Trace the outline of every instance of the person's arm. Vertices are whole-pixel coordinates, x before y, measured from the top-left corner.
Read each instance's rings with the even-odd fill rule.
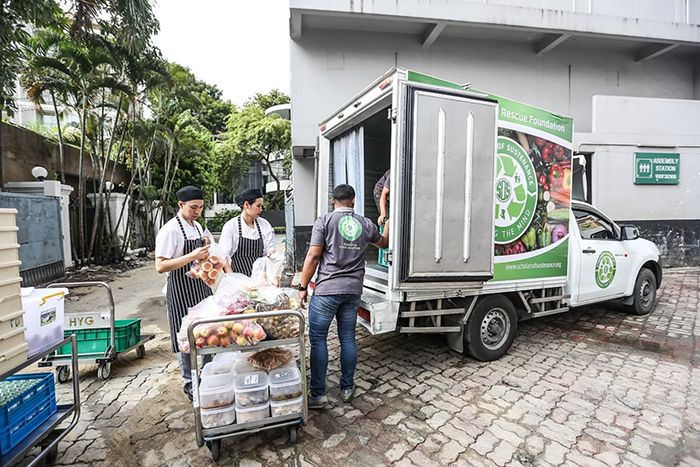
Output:
[[[156,268],[157,272],[161,273],[169,272],[180,268],[195,260],[205,261],[209,256],[209,245],[207,245],[193,250],[190,254],[181,256],[176,258],[166,258],[161,256],[156,259]]]
[[[377,248],[381,249],[385,249],[389,246],[389,242],[390,220],[387,220],[386,223],[383,234],[382,234],[377,242],[373,243]]]
[[[230,266],[230,259],[237,249],[238,243],[238,232],[235,217],[224,224],[219,240],[219,245],[226,256],[224,271],[228,273],[233,272]]]
[[[385,186],[382,190],[379,203],[380,209],[380,216],[377,223],[381,226],[386,219],[388,214],[386,208],[390,190]]]
[[[264,219],[260,220],[264,244],[264,249],[268,257],[272,256],[276,251],[276,246],[275,233],[273,228],[269,222]]]
[[[323,250],[323,246],[310,246],[305,259],[301,277],[300,286],[307,288],[317,268],[321,258]],[[304,305],[308,295],[308,290],[299,291],[299,299],[302,306]]]

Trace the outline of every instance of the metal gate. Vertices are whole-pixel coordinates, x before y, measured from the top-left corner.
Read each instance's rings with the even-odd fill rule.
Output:
[[[26,287],[34,286],[65,277],[65,270],[61,221],[60,199],[51,196],[18,194],[12,193],[0,193],[0,208],[13,208],[17,210],[16,223],[18,227],[17,238],[19,245],[19,258],[22,263],[20,267],[20,274],[23,280],[22,285]]]

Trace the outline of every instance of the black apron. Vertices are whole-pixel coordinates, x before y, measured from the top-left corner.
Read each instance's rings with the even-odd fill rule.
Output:
[[[244,238],[242,232],[242,216],[238,218],[238,246],[235,253],[231,256],[231,266],[234,273],[240,273],[247,276],[251,276],[254,262],[259,258],[265,256],[264,247],[264,242],[260,226],[257,219],[253,220],[259,235],[258,239],[254,239]]]
[[[167,314],[169,323],[172,348],[172,352],[179,352],[177,335],[180,329],[183,317],[187,315],[188,309],[194,306],[206,298],[212,295],[212,289],[200,279],[193,278],[187,275],[192,266],[192,262],[180,268],[172,271],[171,270],[167,278],[167,288],[166,292]],[[183,256],[203,246],[200,228],[195,225],[201,238],[192,240],[188,239],[178,214],[176,218],[184,238],[184,249]]]

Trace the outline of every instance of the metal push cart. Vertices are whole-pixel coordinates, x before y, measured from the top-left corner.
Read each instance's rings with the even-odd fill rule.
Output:
[[[270,429],[287,427],[289,431],[290,442],[295,443],[300,425],[306,424],[308,417],[307,395],[305,370],[306,364],[304,339],[305,319],[302,313],[296,310],[280,310],[267,312],[221,316],[197,320],[191,323],[188,328],[193,386],[193,403],[195,423],[196,439],[198,448],[205,444],[210,450],[213,461],[218,461],[221,453],[221,443],[223,439],[236,436],[255,433]],[[200,372],[197,359],[198,354],[205,355],[237,351],[246,352],[254,352],[267,348],[284,346],[299,345],[300,368],[302,389],[303,412],[244,423],[236,423],[221,427],[206,429],[202,427],[199,390]],[[194,328],[201,324],[214,323],[225,321],[232,321],[292,315],[299,319],[299,337],[290,339],[270,340],[264,340],[253,346],[244,346],[232,345],[226,348],[216,347],[197,349],[195,345]]]
[[[78,423],[80,415],[80,401],[79,378],[73,378],[73,396],[74,400],[72,404],[61,404],[57,406],[57,411],[8,452],[0,457],[0,466],[13,465],[22,459],[32,450],[37,447],[41,447],[41,453],[29,463],[28,467],[42,466],[49,467],[54,464],[58,456],[58,444]],[[72,335],[52,347],[30,359],[12,370],[0,376],[1,381],[39,361],[40,359],[65,345],[70,345],[72,356],[77,357],[77,341],[76,336]],[[72,420],[66,428],[58,428],[71,414]],[[73,358],[71,362],[74,372],[77,372],[78,358]]]
[[[71,283],[58,283],[49,285],[48,288],[67,288],[100,286],[105,288],[109,301],[109,342],[105,349],[94,352],[77,353],[78,363],[98,364],[97,376],[102,380],[108,379],[111,373],[111,364],[122,354],[135,349],[138,358],[143,359],[146,353],[144,344],[155,338],[155,334],[145,335],[139,335],[135,343],[124,349],[119,349],[115,342],[115,314],[115,305],[111,287],[106,282],[75,282]],[[70,379],[70,364],[74,357],[70,355],[63,355],[55,353],[49,355],[39,363],[39,367],[56,367],[57,379],[60,383],[64,383]],[[66,321],[78,317],[91,318],[94,323],[94,315],[100,313],[65,313]],[[90,327],[82,328],[67,326],[67,331],[74,330],[78,332],[91,329]],[[78,341],[82,340],[78,337]]]

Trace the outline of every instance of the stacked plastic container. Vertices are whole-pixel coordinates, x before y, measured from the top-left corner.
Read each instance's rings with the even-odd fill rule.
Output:
[[[201,377],[201,381],[199,390],[201,411],[202,425],[205,428],[215,428],[232,424],[236,422],[236,410],[234,402],[235,398],[234,383],[234,377],[231,365],[224,362],[211,362],[204,366]]]
[[[299,413],[303,411],[303,403],[302,384],[300,371],[295,367],[278,368],[270,372],[269,377],[270,399],[271,413],[273,417],[289,415],[295,413]]]
[[[270,417],[269,390],[268,374],[264,371],[255,371],[248,373],[242,373],[235,376],[236,409],[237,417],[239,423],[246,423],[265,419]]]
[[[24,312],[22,306],[20,285],[21,281],[19,270],[20,260],[19,262],[17,235],[18,228],[15,219],[16,209],[0,208],[0,374],[7,372],[26,361],[28,345],[25,338]]]

